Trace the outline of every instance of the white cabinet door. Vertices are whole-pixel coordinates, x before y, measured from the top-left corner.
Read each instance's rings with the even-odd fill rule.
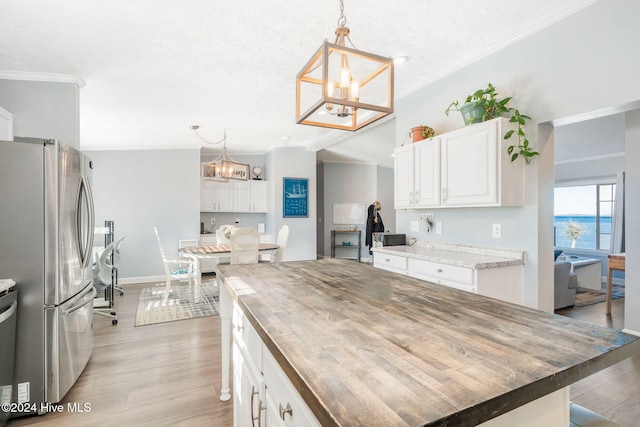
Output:
[[[234,212],[250,212],[252,204],[252,197],[250,185],[250,181],[237,181],[231,182],[229,184],[233,193],[234,202],[233,209]]]
[[[234,421],[233,425],[237,427],[254,427],[260,424],[264,417],[264,383],[262,377],[248,360],[235,339],[233,345],[233,364],[234,368],[233,387],[234,398],[233,399],[233,415]]]
[[[441,191],[440,180],[440,142],[439,138],[434,138],[420,143],[414,144],[414,205],[417,207],[425,207],[436,206],[440,204],[440,195]]]
[[[400,147],[395,150],[394,165],[394,182],[395,186],[394,193],[394,206],[396,209],[413,207],[414,199],[414,158],[412,145]]]
[[[200,208],[201,212],[214,212],[216,207],[215,200],[215,195],[213,187],[213,181],[201,179],[201,204]]]
[[[442,152],[442,190],[443,197],[442,204],[446,206],[456,206],[489,205],[498,203],[497,124],[495,120],[472,125],[458,131],[449,133],[441,136]]]
[[[269,201],[268,182],[261,180],[251,180],[250,183],[252,192],[251,197],[252,201],[251,212],[268,212],[269,205]]]

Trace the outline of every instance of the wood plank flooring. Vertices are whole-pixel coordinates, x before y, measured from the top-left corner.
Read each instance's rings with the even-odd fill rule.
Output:
[[[91,413],[59,413],[13,419],[8,422],[7,427],[39,425],[56,426],[190,426],[205,426],[226,427],[232,425],[232,402],[219,402],[220,374],[219,316],[215,316],[134,328],[134,320],[139,292],[146,285],[128,285],[124,296],[116,295],[116,309],[119,319],[118,326],[112,326],[109,319],[101,317],[95,319],[95,346],[92,358],[76,384],[65,397],[63,403],[91,403]],[[571,387],[572,400],[613,420],[625,427],[636,427],[640,418],[640,354],[580,381]],[[603,326],[621,329],[624,322],[624,299],[613,300],[612,317],[606,317],[604,303],[584,307],[559,310],[557,313]]]
[[[134,327],[139,291],[147,285],[125,285],[125,296],[116,295],[116,306],[119,322],[117,326],[112,326],[109,318],[98,316],[94,318],[94,352],[82,375],[63,400],[65,412],[12,419],[7,423],[7,427],[39,425],[56,426],[185,426],[209,426],[224,427],[232,425],[232,403],[219,401],[220,381],[220,316],[207,317],[139,327]],[[91,404],[91,412],[71,413],[65,409],[68,403]]]
[[[640,425],[640,354],[632,357],[582,380],[571,386],[571,400],[604,416],[624,427],[635,427]],[[605,316],[605,302],[584,307],[558,310],[556,313],[603,326],[619,329],[624,328],[624,298],[612,301],[612,317]]]

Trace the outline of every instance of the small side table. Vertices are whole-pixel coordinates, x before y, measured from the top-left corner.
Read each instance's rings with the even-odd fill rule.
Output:
[[[616,254],[609,254],[608,257],[607,280],[606,287],[606,315],[611,315],[611,305],[612,283],[612,271],[615,270],[625,271],[625,267],[626,253],[618,253]]]

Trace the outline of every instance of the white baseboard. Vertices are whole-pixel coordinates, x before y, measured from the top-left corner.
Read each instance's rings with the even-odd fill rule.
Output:
[[[638,336],[640,336],[640,332],[633,330],[625,328],[624,329],[623,327],[622,332],[633,335]]]

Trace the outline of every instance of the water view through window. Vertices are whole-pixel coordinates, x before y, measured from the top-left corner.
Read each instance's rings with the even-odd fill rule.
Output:
[[[595,185],[587,185],[555,188],[554,207],[554,217],[555,243],[556,247],[598,250],[609,250],[611,234],[611,220],[613,211],[615,188],[615,184],[599,184]]]

